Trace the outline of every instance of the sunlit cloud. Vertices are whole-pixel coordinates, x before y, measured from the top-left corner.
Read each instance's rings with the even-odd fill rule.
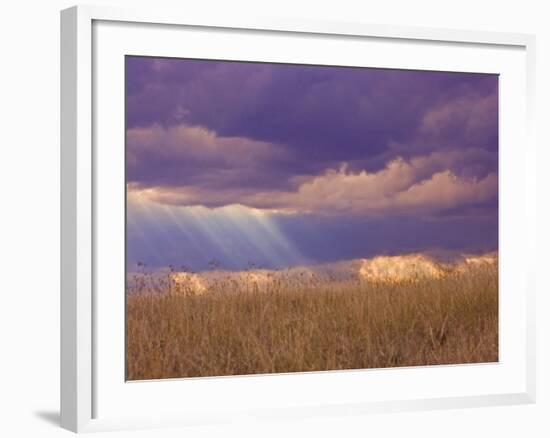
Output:
[[[191,184],[213,188],[226,185],[240,185],[242,191],[247,192],[242,183],[248,179],[257,180],[267,173],[267,168],[282,160],[288,159],[288,152],[282,147],[268,142],[258,141],[243,137],[235,137],[219,136],[213,131],[201,126],[191,126],[183,123],[174,126],[166,127],[156,124],[146,127],[138,127],[127,130],[127,149],[126,160],[129,181],[138,181],[142,184],[150,186],[161,185],[180,185]]]
[[[213,191],[194,186],[172,187],[150,187],[142,188],[137,185],[129,185],[129,193],[134,197],[162,204],[192,206],[204,205],[219,206],[239,204],[255,209],[264,209],[268,212],[335,214],[359,214],[375,216],[385,214],[429,214],[458,206],[478,204],[494,200],[497,194],[498,178],[497,173],[490,173],[482,178],[471,176],[460,176],[450,170],[454,160],[462,159],[468,152],[464,154],[452,153],[445,154],[437,153],[408,160],[398,158],[388,163],[385,168],[377,172],[361,171],[357,172],[349,171],[346,165],[327,171],[320,175],[304,179],[295,191],[243,191],[230,188]]]
[[[486,270],[498,264],[498,255],[494,252],[479,255],[459,254],[448,260],[442,260],[423,253],[413,253],[396,256],[378,256],[370,258],[354,259],[330,263],[296,266],[283,270],[257,269],[249,269],[237,271],[230,271],[219,269],[196,272],[177,271],[170,273],[170,278],[173,283],[175,293],[199,295],[216,289],[219,284],[224,284],[226,293],[231,293],[232,287],[239,291],[267,292],[283,285],[289,289],[302,291],[313,290],[320,286],[325,287],[336,281],[341,285],[350,282],[355,284],[359,282],[400,284],[435,279],[442,279],[448,276],[456,276],[477,270]]]

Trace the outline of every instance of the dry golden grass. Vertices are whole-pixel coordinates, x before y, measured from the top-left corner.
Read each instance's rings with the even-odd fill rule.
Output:
[[[127,299],[127,380],[352,369],[444,364],[498,362],[498,278],[496,266],[485,265],[462,272],[450,272],[442,278],[413,280],[406,282],[369,282],[357,280],[319,283],[308,287],[292,288],[279,281],[262,292],[232,284],[225,288],[222,281],[215,289],[201,295],[170,293],[131,292]]]

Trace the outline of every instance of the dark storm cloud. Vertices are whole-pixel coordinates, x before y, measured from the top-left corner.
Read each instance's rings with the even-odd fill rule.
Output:
[[[127,258],[130,265],[141,260],[155,266],[186,264],[194,269],[206,269],[210,259],[220,259],[228,269],[243,269],[249,261],[273,267],[420,251],[483,252],[498,249],[498,77],[493,75],[430,72],[128,57],[126,61],[127,114],[126,161],[128,195]]]
[[[497,80],[495,76],[470,74],[249,63],[203,61],[128,57],[127,62],[127,126],[130,131],[156,125],[167,133],[179,125],[204,127],[218,138],[248,139],[269,144],[276,151],[269,160],[260,160],[241,166],[240,172],[232,172],[224,164],[191,160],[185,155],[157,157],[144,151],[129,170],[129,180],[150,184],[161,182],[168,185],[194,184],[196,177],[206,172],[217,175],[221,185],[238,185],[247,182],[252,185],[289,188],[289,178],[298,175],[315,175],[346,162],[351,170],[377,171],[397,156],[408,158],[435,151],[470,148],[494,151],[498,143],[497,114]],[[496,169],[495,159],[478,162],[474,174],[483,176]],[[128,141],[129,151],[134,143]],[[226,153],[236,153],[229,148]]]

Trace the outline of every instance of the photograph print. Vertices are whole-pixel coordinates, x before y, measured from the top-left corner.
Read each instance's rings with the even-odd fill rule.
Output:
[[[131,56],[125,56],[126,291],[126,380],[136,380],[347,370],[498,362],[498,75],[491,74]]]

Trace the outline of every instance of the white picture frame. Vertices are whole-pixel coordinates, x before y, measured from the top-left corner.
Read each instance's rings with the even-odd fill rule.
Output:
[[[77,432],[213,423],[249,419],[280,419],[324,415],[343,415],[412,410],[528,403],[535,402],[535,343],[534,264],[531,258],[535,251],[535,144],[533,131],[535,38],[531,35],[389,26],[359,23],[318,22],[305,20],[244,17],[237,22],[227,22],[222,18],[194,16],[186,11],[137,10],[89,6],[78,6],[61,11],[61,427]],[[98,206],[101,190],[96,190],[98,178],[103,178],[104,155],[100,159],[94,151],[96,137],[110,134],[108,129],[97,133],[94,125],[101,117],[94,88],[101,73],[94,64],[98,50],[103,50],[105,38],[113,38],[113,56],[125,51],[124,45],[115,43],[116,32],[107,31],[102,37],[93,31],[97,23],[129,23],[134,27],[155,25],[157,29],[184,27],[199,30],[204,34],[232,29],[253,38],[265,31],[275,38],[286,36],[306,37],[312,35],[354,40],[389,41],[407,45],[450,44],[514,53],[510,58],[511,68],[517,68],[521,80],[526,79],[512,102],[521,102],[521,129],[512,135],[522,144],[500,164],[505,178],[508,164],[521,163],[517,176],[518,188],[501,190],[500,197],[508,206],[506,222],[501,224],[500,242],[510,242],[509,251],[520,249],[526,252],[500,262],[501,282],[503,271],[507,280],[519,285],[517,306],[509,306],[508,322],[518,311],[517,356],[518,366],[514,368],[514,386],[499,386],[498,380],[484,393],[458,392],[421,397],[410,394],[376,398],[346,397],[345,391],[334,395],[334,402],[330,402],[330,394],[315,404],[305,398],[297,405],[285,402],[284,397],[275,397],[265,406],[258,400],[259,409],[252,409],[243,402],[240,410],[224,412],[221,402],[218,410],[199,409],[195,412],[179,410],[164,412],[165,407],[147,411],[149,415],[130,415],[121,411],[120,415],[99,415],[103,409],[99,393],[106,393],[101,384],[105,367],[103,362],[98,363],[98,352],[105,337],[98,330],[101,304],[97,299],[97,285],[108,281],[98,277]],[[332,372],[327,374],[284,376],[277,382],[295,386],[300,378],[311,388],[325,381],[327,385],[354,385],[367,374],[354,372]],[[246,383],[255,378],[254,386],[273,385],[272,377],[230,377],[208,380],[209,391],[248,391]],[[437,373],[446,379],[448,368],[423,367],[424,378]],[[143,399],[149,398],[145,384],[132,384],[132,399],[143,392]],[[523,226],[522,239],[513,239],[510,230]],[[406,379],[408,375],[393,371],[392,379]],[[467,373],[480,374],[483,367],[469,367]],[[169,389],[170,382],[164,382],[157,395]],[[462,68],[458,58],[452,65]],[[422,59],[417,59],[413,65],[422,65]],[[124,314],[114,314],[122,322]],[[514,273],[509,269],[517,261]],[[506,329],[510,324],[506,322],[500,327]],[[139,38],[133,38],[134,44],[139,44]],[[120,404],[121,399],[115,399],[114,404]]]

